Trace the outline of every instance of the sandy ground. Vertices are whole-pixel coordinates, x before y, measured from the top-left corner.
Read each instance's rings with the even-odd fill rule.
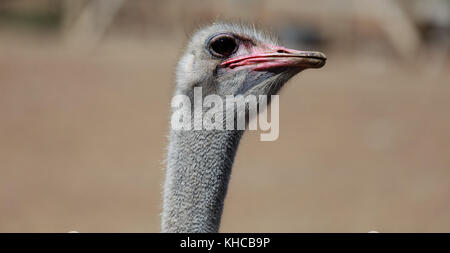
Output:
[[[367,57],[359,58],[331,54],[325,69],[306,71],[292,80],[282,92],[280,100],[280,138],[274,142],[259,142],[259,132],[248,132],[244,137],[237,155],[223,217],[221,232],[367,232],[374,229],[383,232],[450,232],[450,76],[448,72],[432,73],[420,68]],[[72,230],[83,232],[159,232],[163,168],[174,68],[180,50],[181,40],[142,43],[116,42],[87,51],[68,49],[52,42],[0,42],[0,232],[66,232]]]

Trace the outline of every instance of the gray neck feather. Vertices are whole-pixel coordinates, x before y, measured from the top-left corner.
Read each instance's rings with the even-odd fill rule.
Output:
[[[162,232],[218,232],[232,166],[239,142],[244,131],[193,130],[189,131],[178,131],[172,130],[170,136],[163,200],[162,227]]]

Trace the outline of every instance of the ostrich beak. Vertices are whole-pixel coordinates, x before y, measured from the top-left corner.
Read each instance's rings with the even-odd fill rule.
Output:
[[[248,55],[235,57],[225,61],[220,65],[223,67],[234,68],[244,66],[248,66],[255,71],[261,71],[282,68],[297,68],[301,70],[309,68],[320,68],[325,65],[326,57],[323,53],[312,51],[300,51],[277,46],[276,47],[272,46],[269,50],[265,50],[262,52],[256,52]]]

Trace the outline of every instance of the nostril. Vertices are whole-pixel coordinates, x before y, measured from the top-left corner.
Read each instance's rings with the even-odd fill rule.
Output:
[[[290,53],[287,51],[282,49],[278,49],[277,52],[278,53]]]

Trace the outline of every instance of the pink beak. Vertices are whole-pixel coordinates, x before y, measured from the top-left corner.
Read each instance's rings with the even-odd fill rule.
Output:
[[[309,68],[320,68],[325,65],[326,57],[323,53],[312,51],[300,51],[276,46],[278,47],[272,47],[269,51],[254,53],[229,59],[223,62],[221,66],[233,69],[234,68],[242,66],[249,66],[255,71],[261,71],[279,68],[298,68],[302,70]]]

